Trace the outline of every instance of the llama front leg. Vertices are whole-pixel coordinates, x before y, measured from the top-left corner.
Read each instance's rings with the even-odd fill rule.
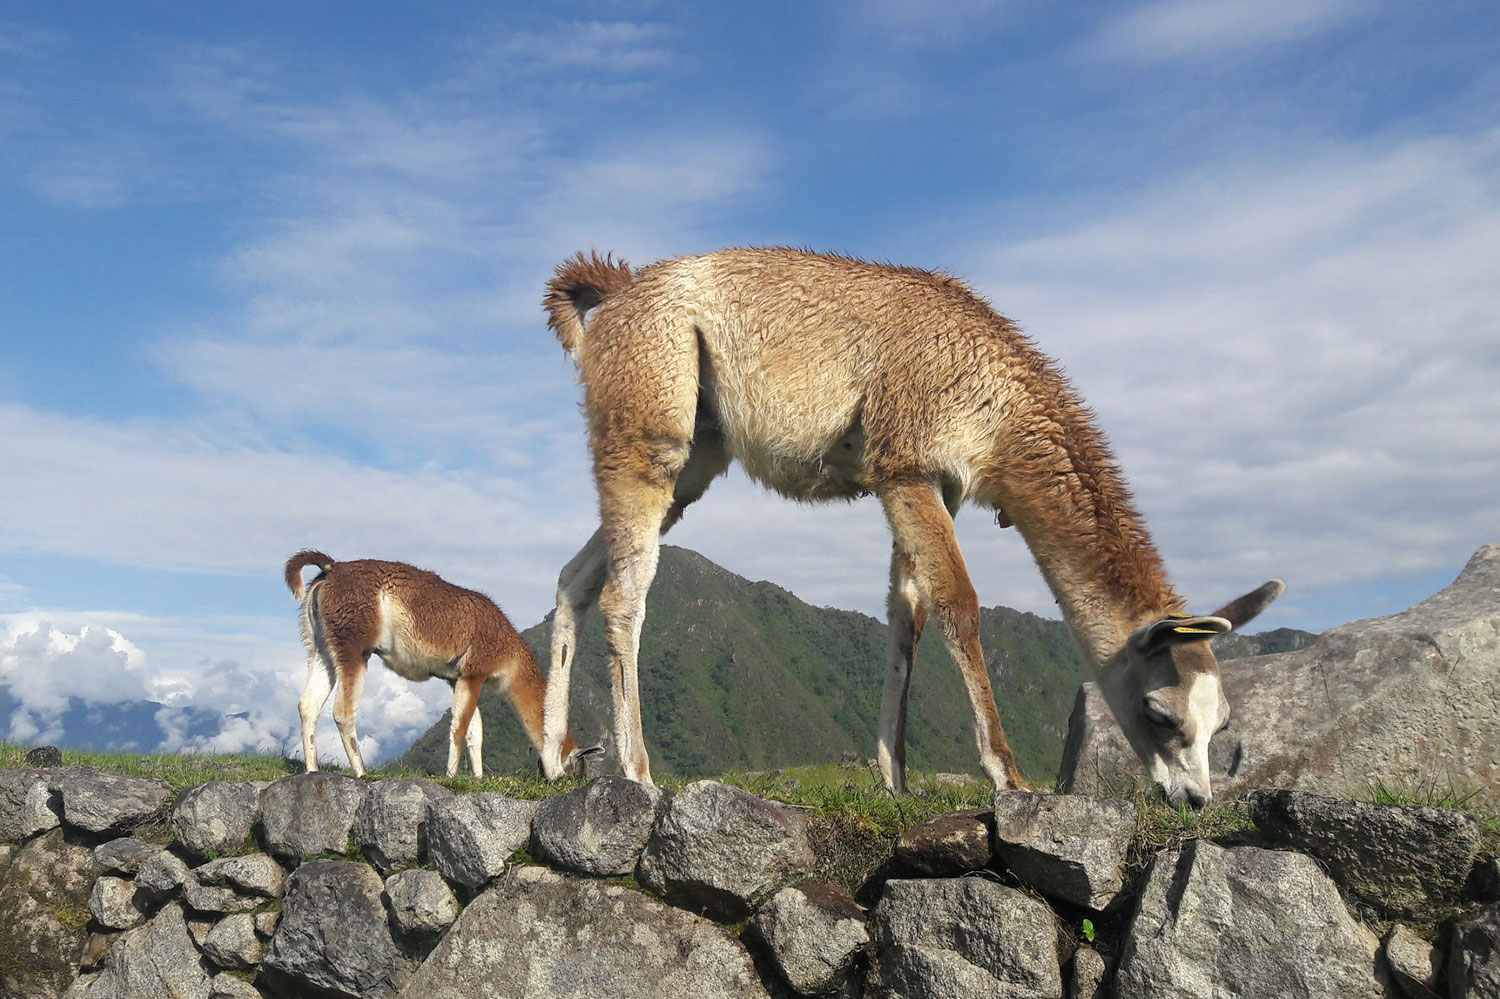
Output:
[[[588,609],[598,598],[606,578],[608,549],[601,528],[597,531],[560,573],[552,631],[551,666],[548,674],[545,700],[541,760],[544,775],[551,781],[563,776],[566,768],[563,751],[568,725],[571,671],[581,637],[583,619]]]
[[[892,556],[888,610],[890,644],[880,723],[877,757],[887,787],[898,794],[906,791],[906,725],[911,673],[927,614],[912,576],[910,559],[896,547]]]
[[[979,602],[964,565],[951,518],[935,487],[928,483],[912,482],[882,488],[880,496],[899,549],[910,559],[913,583],[941,627],[953,658],[960,669],[974,714],[975,736],[983,768],[997,789],[1027,786],[1017,770],[999,718],[979,640]]]
[[[486,677],[482,676],[467,676],[458,678],[454,685],[451,712],[449,752],[445,776],[451,779],[457,775],[462,748],[467,740],[471,724],[477,721],[477,709],[479,694]],[[482,775],[482,767],[476,754],[470,758],[477,777]],[[474,746],[471,742],[470,747],[472,753]]]

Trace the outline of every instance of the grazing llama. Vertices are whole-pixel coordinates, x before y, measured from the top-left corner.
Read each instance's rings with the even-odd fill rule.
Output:
[[[356,735],[356,713],[370,654],[378,655],[387,667],[415,682],[438,676],[454,687],[447,776],[455,777],[465,741],[474,776],[482,776],[482,726],[477,701],[484,682],[494,676],[510,700],[535,748],[541,750],[545,685],[536,659],[498,606],[485,595],[450,584],[433,573],[399,562],[368,560],[337,562],[317,550],[294,554],[285,565],[285,584],[302,604],[301,633],[308,655],[308,675],[299,704],[304,755],[308,772],[318,770],[315,740],[317,717],[336,686],[334,718],[355,776],[366,773]],[[559,772],[579,773],[585,758],[603,750],[580,750],[571,735],[562,734],[558,742]],[[305,587],[301,571],[311,564],[321,572]]]
[[[646,594],[657,565],[659,538],[735,459],[754,480],[803,502],[877,495],[894,537],[889,596],[890,647],[877,752],[887,786],[904,791],[907,699],[916,646],[928,617],[935,617],[966,685],[982,767],[997,788],[1023,787],[1000,723],[979,640],[979,603],[957,544],[952,515],[966,499],[995,511],[998,523],[1015,525],[1028,545],[1117,720],[1151,775],[1173,802],[1200,806],[1211,797],[1207,744],[1229,715],[1208,638],[1248,622],[1283,590],[1275,580],[1206,617],[1186,615],[1100,432],[1064,377],[1018,329],[958,280],[941,274],[789,249],[733,249],[657,263],[636,271],[607,257],[578,255],[559,266],[544,301],[552,328],[581,371],[602,526],[560,574],[541,761],[548,776],[562,773],[570,672],[583,613],[596,598],[605,619],[620,759],[627,777],[651,782],[640,722],[637,658]]]

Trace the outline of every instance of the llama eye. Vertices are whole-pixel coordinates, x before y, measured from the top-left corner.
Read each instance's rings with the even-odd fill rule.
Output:
[[[1143,712],[1146,721],[1151,725],[1158,728],[1169,729],[1175,728],[1177,724],[1175,718],[1149,702],[1144,705]]]

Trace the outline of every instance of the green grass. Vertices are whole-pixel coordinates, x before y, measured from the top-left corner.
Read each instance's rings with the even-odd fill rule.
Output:
[[[1376,777],[1359,797],[1380,804],[1442,808],[1467,812],[1480,821],[1483,827],[1485,839],[1482,851],[1486,856],[1500,856],[1500,812],[1485,806],[1486,790],[1482,788],[1460,788],[1455,786],[1450,779],[1420,778],[1389,782]]]
[[[100,753],[63,749],[62,767],[83,766],[125,775],[166,780],[178,791],[214,780],[228,781],[275,780],[301,770],[301,765],[278,758],[246,754],[218,756],[178,754]],[[0,741],[0,769],[24,769],[27,749]]]

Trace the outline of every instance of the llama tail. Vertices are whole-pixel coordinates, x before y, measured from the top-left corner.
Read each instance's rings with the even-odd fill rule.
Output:
[[[310,565],[316,566],[321,572],[328,572],[336,562],[327,555],[315,550],[303,550],[292,556],[286,563],[284,574],[285,582],[295,599],[301,601],[305,592],[301,570]]]
[[[587,312],[610,295],[628,286],[635,275],[625,260],[616,261],[610,254],[601,258],[595,250],[586,255],[581,251],[557,266],[555,277],[549,280],[543,304],[548,313],[548,325],[558,337],[565,350],[572,354],[576,353],[584,332],[584,318]]]

